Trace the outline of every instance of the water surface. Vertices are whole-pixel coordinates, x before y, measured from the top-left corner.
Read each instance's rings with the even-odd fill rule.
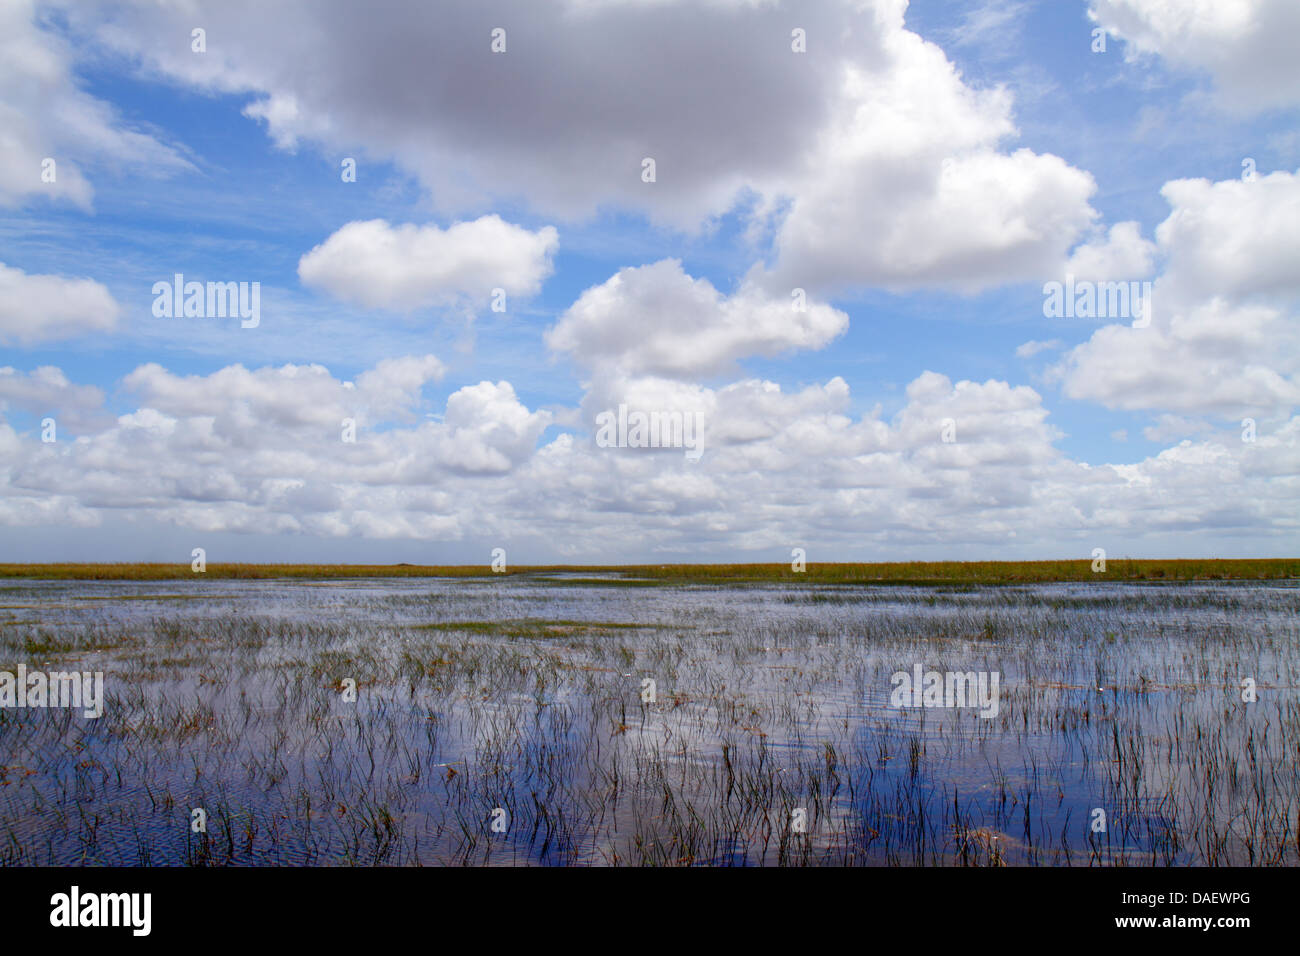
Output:
[[[19,582],[0,587],[0,668],[103,671],[107,702],[98,721],[66,709],[0,709],[0,861],[12,864],[497,864],[1240,865],[1299,864],[1300,592],[1293,583],[1180,585],[1080,584],[1013,587],[687,586],[540,574],[488,578],[300,581]],[[999,674],[997,716],[966,708],[891,707],[892,674],[922,669]],[[193,831],[193,809],[206,812],[206,832]]]

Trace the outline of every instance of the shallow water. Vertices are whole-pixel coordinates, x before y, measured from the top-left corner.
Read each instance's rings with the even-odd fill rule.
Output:
[[[103,671],[107,698],[99,720],[68,709],[0,708],[0,861],[13,864],[718,864],[1067,865],[1300,863],[1300,631],[1300,590],[1292,584],[1030,586],[985,588],[632,586],[580,576],[513,575],[499,578],[314,581],[23,582],[0,587],[0,670]],[[996,717],[969,707],[894,707],[892,675],[914,668],[999,675]],[[206,833],[192,827],[194,808],[206,812]],[[1243,701],[1244,680],[1254,681],[1256,701]]]

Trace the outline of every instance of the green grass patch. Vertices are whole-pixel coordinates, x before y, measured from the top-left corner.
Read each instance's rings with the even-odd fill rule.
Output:
[[[415,625],[410,626],[418,630],[457,631],[497,637],[520,638],[549,638],[618,630],[657,629],[657,625],[616,622],[595,622],[589,621],[520,619],[516,620],[477,621],[449,621]]]

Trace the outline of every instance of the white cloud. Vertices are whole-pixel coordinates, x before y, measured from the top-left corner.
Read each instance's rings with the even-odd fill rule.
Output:
[[[1177,180],[1167,183],[1161,191],[1173,209],[1156,230],[1156,241],[1166,268],[1153,285],[1153,319],[1147,328],[1111,324],[1096,331],[1089,340],[1068,352],[1053,370],[1068,397],[1103,402],[1107,407],[1212,416],[1221,421],[1256,415],[1275,421],[1286,419],[1300,402],[1300,278],[1294,264],[1300,260],[1300,175],[1278,172],[1250,181]],[[1171,416],[1151,433],[1169,439],[1180,419]]]
[[[812,0],[797,7],[797,22],[808,36],[808,53],[791,52],[792,7],[778,3],[572,3],[514,0],[486,8],[475,2],[385,4],[363,10],[347,0],[287,0],[267,5],[193,4],[184,8],[126,3],[107,21],[89,9],[69,11],[79,27],[164,75],[195,87],[255,97],[247,110],[285,148],[311,142],[333,152],[393,160],[425,184],[437,209],[447,215],[477,214],[496,202],[522,203],[544,216],[572,221],[612,208],[637,210],[657,222],[691,231],[750,199],[759,224],[750,234],[776,233],[778,253],[772,289],[880,285],[897,288],[934,284],[970,289],[1060,273],[1068,249],[1094,224],[1093,177],[1056,157],[1003,146],[1016,135],[1010,94],[1004,89],[979,90],[966,83],[940,49],[904,27],[904,0]],[[202,57],[170,40],[199,20],[209,25],[210,48]],[[507,53],[491,53],[490,30],[505,24]],[[656,181],[642,182],[642,161],[656,160]],[[373,289],[361,301],[386,300]],[[418,288],[400,301],[420,301]]]
[[[966,82],[940,49],[904,28],[902,0],[778,2],[646,0],[401,4],[365,8],[340,0],[168,5],[129,1],[109,7],[67,6],[69,21],[159,76],[202,90],[236,94],[277,145],[394,162],[420,179],[439,213],[474,216],[493,204],[568,220],[629,209],[687,231],[739,207],[748,238],[774,243],[735,288],[718,288],[669,259],[624,269],[580,294],[545,339],[590,378],[578,409],[531,409],[503,377],[455,387],[438,415],[423,391],[447,372],[435,355],[388,357],[346,382],[322,365],[232,366],[194,376],[144,364],[121,381],[127,412],[107,421],[100,391],[72,383],[58,368],[0,369],[0,407],[88,422],[76,439],[48,445],[0,420],[0,524],[89,525],[110,514],[210,531],[441,541],[535,538],[551,553],[627,558],[628,549],[787,548],[812,541],[891,557],[913,547],[1001,549],[1010,539],[1041,554],[1172,528],[1294,541],[1300,365],[1297,176],[1279,172],[1250,183],[1185,180],[1165,185],[1171,216],[1146,240],[1135,222],[1099,225],[1092,176],[1057,157],[1019,148],[1011,93]],[[938,286],[968,291],[1017,280],[1140,278],[1161,266],[1151,327],[1105,326],[1055,366],[1066,396],[1159,414],[1144,437],[1177,445],[1136,463],[1096,464],[1070,459],[1037,391],[1002,381],[957,381],[928,370],[909,383],[896,413],[861,412],[844,377],[785,387],[756,377],[705,386],[749,357],[825,348],[847,329],[847,316],[824,302],[834,289]],[[485,303],[492,288],[531,297],[550,274],[559,242],[553,226],[530,230],[487,215],[445,227],[350,221],[300,258],[300,281],[348,304],[401,311]],[[112,327],[118,308],[102,285],[0,267],[0,334],[25,343]],[[705,421],[705,457],[595,445],[594,416],[621,403],[645,410],[700,412]],[[70,58],[44,30],[29,52],[19,31],[0,74],[0,112],[15,78],[47,75],[66,100]],[[5,126],[22,171],[58,130],[43,119]],[[966,22],[972,42],[1019,17],[1024,5],[996,2]],[[151,146],[123,138],[103,108],[76,98],[114,139],[104,153]],[[1259,441],[1242,443],[1232,421],[1250,412],[1260,418]],[[209,53],[193,56],[185,39],[197,20],[209,29]],[[793,11],[808,31],[809,53],[789,51]],[[89,189],[72,164],[66,198],[88,203]],[[490,53],[489,29],[507,24],[509,53]],[[1062,347],[1056,339],[1021,344],[1021,359]],[[640,181],[642,157],[657,159],[657,182]],[[356,444],[341,440],[342,419],[357,420]],[[794,310],[792,288],[809,289],[807,311]],[[545,436],[559,422],[579,433]]]
[[[1294,317],[1267,307],[1232,307],[1219,298],[1201,307],[1161,315],[1158,297],[1156,317],[1149,328],[1135,329],[1125,325],[1108,325],[1096,331],[1088,341],[1068,352],[1057,371],[1064,376],[1064,393],[1071,398],[1098,401],[1111,408],[1161,410],[1206,414],[1225,419],[1247,415],[1286,416],[1300,401],[1300,342]]]
[[[1063,343],[1058,339],[1046,340],[1048,341],[1032,340],[1024,343],[1016,348],[1015,353],[1017,357],[1027,359],[1035,356],[1042,352],[1059,349]]]
[[[1065,272],[1080,280],[1100,282],[1105,281],[1131,281],[1145,278],[1152,274],[1157,245],[1141,237],[1138,223],[1129,221],[1114,224],[1105,236],[1077,246],[1071,254]]]
[[[358,377],[356,384],[335,379],[324,366],[316,364],[247,369],[241,365],[228,366],[206,376],[176,376],[154,362],[139,367],[125,377],[122,384],[139,397],[147,411],[205,423],[234,444],[260,447],[267,436],[280,428],[310,427],[334,438],[340,433],[342,418],[355,418],[359,427],[391,420],[409,420],[419,402],[422,386],[441,377],[445,368],[434,355],[388,359]]]
[[[896,426],[901,435],[919,447],[919,456],[936,467],[967,469],[994,463],[1028,465],[1060,458],[1051,443],[1062,435],[1058,430],[1046,424],[1047,413],[1037,392],[1026,386],[1015,386],[993,380],[982,384],[969,381],[953,383],[944,375],[926,371],[907,387],[908,404],[898,418]],[[943,422],[951,419],[955,441],[943,442]]]
[[[1193,527],[1263,537],[1293,533],[1295,523],[1278,520],[1294,501],[1293,475],[1300,469],[1300,418],[1261,429],[1256,443],[1243,443],[1235,430],[1207,435],[1133,464],[1091,466],[1065,456],[1036,391],[1002,382],[955,382],[928,371],[908,385],[905,406],[891,419],[852,413],[849,386],[839,378],[791,392],[762,380],[743,380],[715,390],[661,378],[632,378],[591,399],[587,414],[602,400],[703,410],[709,422],[705,456],[693,463],[680,453],[596,446],[591,428],[536,445],[551,416],[524,407],[508,382],[478,382],[450,394],[442,421],[418,420],[418,381],[432,363],[418,358],[395,360],[409,375],[404,404],[390,401],[350,445],[341,441],[336,416],[369,393],[364,374],[352,388],[317,366],[227,370],[183,378],[151,365],[135,371],[126,383],[143,405],[96,434],[49,446],[0,422],[0,524],[93,525],[109,514],[215,532],[279,533],[317,537],[413,538],[432,544],[484,537],[505,542],[532,540],[548,555],[625,558],[629,552],[774,549],[815,542],[829,548],[879,549],[884,555],[940,543],[946,548],[1000,548],[1010,540],[1053,553],[1118,536],[1133,542],[1145,531]],[[956,442],[942,441],[942,422],[952,418]],[[1222,488],[1233,487],[1235,505],[1225,509]]]
[[[534,295],[551,271],[551,260],[558,243],[557,231],[548,225],[535,233],[505,222],[497,215],[488,215],[473,221],[456,223],[446,229],[408,224],[394,227],[382,219],[347,223],[301,258],[298,269],[302,283],[325,290],[338,299],[367,307],[406,311],[470,299],[487,305],[493,289],[502,287],[508,295]]]
[[[1300,172],[1277,171],[1248,182],[1236,178],[1213,183],[1205,179],[1176,180],[1166,183],[1161,192],[1172,208],[1171,215],[1157,227],[1156,238],[1168,258],[1167,283],[1183,302],[1215,295],[1300,294],[1300,213]]]
[[[448,398],[443,424],[445,428],[438,432],[438,460],[447,467],[469,473],[506,473],[532,455],[537,441],[551,420],[548,412],[531,412],[519,402],[510,383],[482,381],[478,385],[463,387]]]
[[[1010,56],[1016,45],[1008,41],[1020,38],[1023,20],[1031,8],[1028,0],[982,0],[964,13],[960,25],[950,31],[949,41],[958,46],[978,46],[985,56],[997,55]]]
[[[375,367],[360,374],[355,383],[358,393],[366,402],[367,406],[380,415],[390,415],[398,413],[413,403],[425,383],[441,380],[445,373],[445,365],[432,354],[421,356],[405,356],[380,360]]]
[[[1130,43],[1131,52],[1156,54],[1178,68],[1210,72],[1228,106],[1249,111],[1300,104],[1300,66],[1296,61],[1294,37],[1300,32],[1300,5],[1291,0],[1092,0],[1088,15],[1111,33]]]
[[[1003,153],[998,145],[1015,134],[1009,93],[1002,89],[979,91],[967,86],[940,49],[902,28],[901,10],[896,23],[886,17],[882,29],[883,55],[868,66],[846,65],[840,98],[843,114],[808,150],[802,175],[788,179],[784,190],[793,196],[792,207],[778,234],[773,285],[810,285],[820,288],[877,285],[900,290],[933,283],[971,291],[1001,283],[1060,274],[1069,249],[1098,215],[1087,202],[1097,186],[1090,175],[1055,157],[1021,149]]]
[[[1165,443],[1182,439],[1188,436],[1201,436],[1211,434],[1216,430],[1209,422],[1166,414],[1158,416],[1156,423],[1143,429],[1143,437],[1148,441]]]
[[[33,0],[8,0],[0,6],[0,207],[14,207],[35,197],[55,199],[90,209],[94,191],[84,172],[87,165],[102,162],[132,166],[133,171],[161,175],[189,165],[183,158],[151,136],[124,128],[108,105],[82,91],[73,72],[71,51],[54,29],[38,21]],[[54,159],[53,182],[43,180],[43,161]]]
[[[121,308],[104,285],[88,278],[70,278],[52,275],[31,275],[0,262],[0,343],[27,346],[92,333],[109,331],[115,328]]]
[[[609,373],[674,376],[709,375],[729,369],[737,359],[753,355],[773,356],[794,349],[821,349],[848,327],[847,315],[829,306],[809,301],[798,311],[794,297],[775,298],[746,283],[732,296],[725,296],[706,280],[686,275],[679,260],[667,259],[650,265],[623,269],[606,281],[585,291],[546,335],[550,348],[571,354],[580,365]]]
[[[11,367],[0,367],[0,412],[13,405],[35,415],[44,417],[57,408],[60,414],[56,424],[75,430],[91,427],[103,420],[104,392],[95,386],[72,384],[60,368],[43,365],[26,374]]]

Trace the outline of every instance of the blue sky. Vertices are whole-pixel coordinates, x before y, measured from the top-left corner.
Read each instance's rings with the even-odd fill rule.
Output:
[[[882,1],[864,14],[848,4],[554,3],[546,17],[513,4],[445,5],[446,25],[393,5],[389,27],[427,36],[430,61],[452,48],[468,63],[451,72],[392,54],[406,75],[363,88],[382,71],[383,45],[352,38],[341,5],[197,6],[193,16],[147,4],[16,5],[15,41],[48,55],[39,96],[31,96],[35,64],[0,72],[2,105],[24,120],[0,191],[0,262],[18,272],[2,310],[5,471],[0,560],[183,559],[191,546],[214,545],[212,559],[434,560],[476,564],[491,544],[509,545],[519,560],[785,560],[791,546],[821,558],[1066,557],[1109,544],[1117,555],[1293,554],[1295,544],[1296,281],[1269,264],[1295,258],[1299,225],[1260,226],[1256,218],[1296,204],[1297,67],[1268,50],[1285,4],[1237,0],[1231,28],[1204,39],[1157,3]],[[635,42],[638,30],[734,35],[736,65],[754,78],[818,59],[768,128],[745,128],[744,93],[720,88],[715,104],[707,62],[682,90],[635,88],[652,74],[655,55]],[[464,269],[519,270],[506,313],[395,232],[392,262],[344,242],[350,222],[444,230],[495,215],[512,230],[509,250],[485,235]],[[436,356],[437,370],[374,402],[363,430],[375,465],[339,462],[329,400],[295,392],[284,366],[323,365],[323,397],[386,361]],[[1042,286],[1082,263],[1078,249],[1091,243],[1099,281],[1152,281],[1168,307],[1144,339],[1125,317],[1044,318]],[[704,416],[709,450],[697,466],[675,454],[592,443],[594,414],[621,401]],[[155,317],[152,286],[182,271],[188,280],[261,283],[261,321]],[[562,47],[609,37],[609,48],[647,57],[648,74],[604,63],[589,68],[590,103],[551,80],[576,61]],[[483,21],[505,25],[532,101],[503,118]],[[656,183],[610,174],[608,157],[645,151],[621,118],[644,108],[646,141],[664,143]],[[808,274],[807,298],[822,311],[803,333],[752,319]],[[94,193],[62,193],[39,181],[39,158],[52,155]],[[90,279],[117,308],[110,323],[57,284]],[[1222,309],[1226,333],[1268,349],[1217,346],[1196,316]],[[318,68],[356,79],[342,104],[319,91]],[[943,160],[967,177],[952,197],[928,195]],[[578,305],[619,273],[680,260]],[[774,27],[809,23],[807,53],[795,54]],[[1220,272],[1197,267],[1217,229],[1226,251]],[[1173,210],[1165,184],[1205,181]],[[413,290],[398,306],[371,306],[390,295],[395,274]],[[705,280],[735,310],[699,307]],[[426,103],[398,91],[460,84]],[[203,52],[188,49],[190,24],[208,23]],[[300,262],[321,246],[322,272],[300,277]],[[1233,191],[1267,183],[1258,209]],[[60,421],[57,442],[40,442],[41,419]],[[937,423],[951,417],[958,440],[945,449]],[[1241,507],[1224,508],[1225,481],[1243,493]],[[356,157],[357,182],[342,182],[340,163]],[[231,436],[262,416],[258,440]],[[1259,423],[1255,441],[1241,441],[1241,419]],[[235,383],[217,374],[233,365],[253,376]],[[277,52],[267,34],[303,37]]]

